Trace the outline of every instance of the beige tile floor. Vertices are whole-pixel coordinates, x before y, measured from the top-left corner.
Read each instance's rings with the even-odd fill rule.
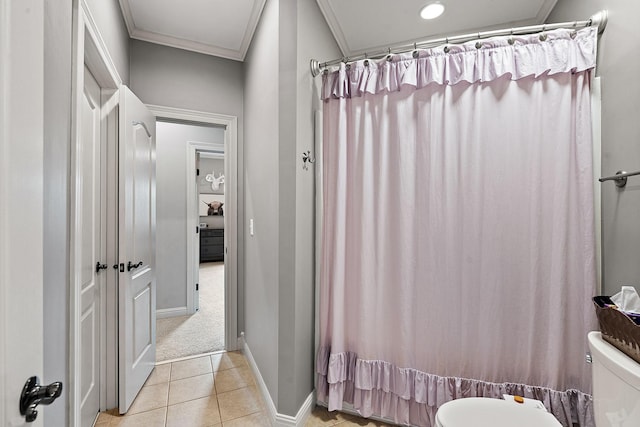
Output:
[[[242,353],[236,352],[223,352],[170,363],[157,365],[125,416],[119,416],[116,411],[102,412],[98,418],[95,427],[271,427],[266,408],[256,384],[253,374]],[[381,427],[387,425],[345,414],[331,413],[324,408],[316,407],[306,423],[306,427],[325,426],[376,426]]]
[[[391,425],[376,421],[362,418],[348,414],[337,412],[329,412],[326,408],[317,406],[313,411],[306,423],[304,427],[331,426],[336,426],[340,427],[355,426],[378,427],[390,427]]]

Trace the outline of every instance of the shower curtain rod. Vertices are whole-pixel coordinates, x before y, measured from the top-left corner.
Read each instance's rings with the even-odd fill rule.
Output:
[[[538,32],[563,28],[580,28],[592,26],[598,26],[598,33],[602,33],[606,26],[608,18],[608,10],[601,10],[593,15],[587,20],[519,27],[507,29],[488,31],[443,37],[413,42],[415,43],[405,44],[387,48],[387,50],[361,54],[351,57],[345,57],[320,63],[318,60],[312,59],[310,62],[312,76],[315,77],[332,65],[336,65],[342,62],[347,63],[363,59],[376,59],[385,57],[385,55],[403,53],[422,48],[432,47],[444,44],[454,44],[461,43],[477,39],[483,39],[497,36],[530,34]]]

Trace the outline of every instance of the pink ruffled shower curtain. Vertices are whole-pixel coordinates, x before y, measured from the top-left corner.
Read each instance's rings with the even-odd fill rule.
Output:
[[[597,328],[590,300],[596,289],[590,89],[590,76],[596,61],[596,28],[577,31],[558,30],[539,35],[483,40],[480,49],[474,43],[419,51],[417,59],[411,54],[394,55],[387,60],[358,62],[324,75],[323,220],[320,290],[320,349],[317,356],[318,399],[334,411],[347,402],[365,416],[380,416],[410,425],[433,426],[436,409],[447,400],[473,396],[500,397],[504,392],[540,399],[563,425],[593,426],[589,365],[585,361],[587,331]]]

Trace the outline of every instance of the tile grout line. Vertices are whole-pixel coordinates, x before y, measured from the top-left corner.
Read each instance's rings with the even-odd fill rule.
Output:
[[[169,378],[167,382],[167,394],[164,406],[157,408],[152,408],[131,415],[138,415],[153,411],[160,409],[164,409],[164,426],[168,427],[168,407],[175,406],[210,396],[215,396],[215,401],[220,419],[220,426],[223,427],[225,422],[230,422],[245,417],[254,416],[264,411],[264,406],[260,401],[255,411],[251,412],[231,418],[225,421],[222,420],[221,404],[219,398],[220,394],[217,389],[218,385],[216,379],[216,373],[223,371],[235,370],[239,370],[244,366],[236,365],[234,361],[225,369],[214,370],[213,355],[203,357],[209,357],[210,372],[200,374],[178,379],[174,379],[174,362],[170,363],[169,370]],[[210,374],[213,380],[213,386],[212,393],[207,396],[195,397],[182,402],[177,402],[170,405],[169,398],[172,388],[172,383],[177,381],[195,377],[201,375],[208,375]],[[243,386],[226,390],[222,394],[255,387],[255,379],[252,374],[252,381],[247,381],[243,378],[239,379],[243,382]],[[161,383],[149,385],[151,386],[163,384]]]
[[[169,397],[171,394],[171,387],[173,371],[173,361],[170,365],[169,380],[168,392],[167,397],[167,404],[165,412],[165,427],[169,426],[168,425],[168,413],[169,401]]]

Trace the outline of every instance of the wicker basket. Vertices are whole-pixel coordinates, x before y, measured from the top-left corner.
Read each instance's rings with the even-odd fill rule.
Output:
[[[640,364],[640,326],[623,313],[615,308],[602,306],[602,297],[595,297],[593,299],[603,339],[611,344],[630,357]]]

